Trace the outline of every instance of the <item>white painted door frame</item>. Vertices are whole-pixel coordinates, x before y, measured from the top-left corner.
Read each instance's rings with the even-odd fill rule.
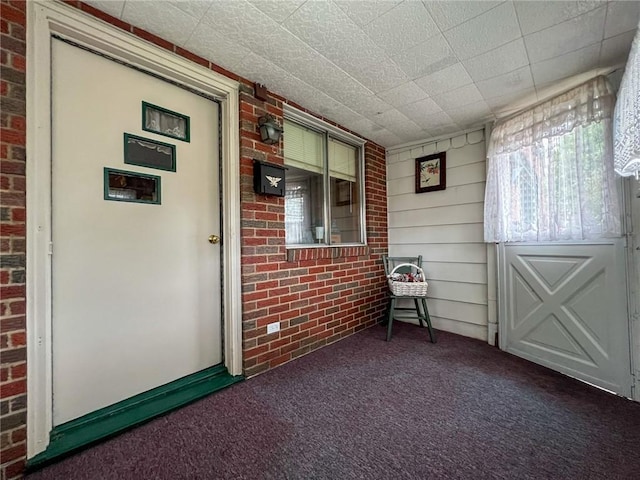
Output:
[[[51,258],[49,251],[51,236],[51,36],[55,35],[109,56],[137,68],[216,98],[221,104],[221,176],[223,228],[223,303],[224,363],[231,375],[242,374],[242,356],[240,251],[239,132],[237,127],[239,119],[238,83],[112,26],[58,1],[27,2],[27,141],[27,266],[27,358],[28,364],[27,457],[31,458],[46,449],[52,426]]]

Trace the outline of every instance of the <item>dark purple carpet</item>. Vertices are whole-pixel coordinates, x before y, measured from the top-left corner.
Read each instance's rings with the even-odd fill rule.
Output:
[[[378,325],[283,366],[218,393],[28,476],[29,480],[58,479],[430,479],[640,479],[640,406],[507,354],[478,341],[438,331],[438,344],[429,344],[427,330],[397,322],[391,343],[384,342],[385,330]]]

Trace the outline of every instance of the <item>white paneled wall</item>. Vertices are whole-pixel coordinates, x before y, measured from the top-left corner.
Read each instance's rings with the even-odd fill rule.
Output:
[[[387,171],[389,250],[390,256],[423,256],[424,267],[429,283],[428,303],[434,326],[440,329],[480,339],[487,340],[488,307],[487,276],[487,249],[483,239],[483,208],[485,184],[485,139],[483,129],[445,140],[433,141],[405,148],[392,149],[387,152]],[[415,194],[415,158],[446,151],[446,190]]]

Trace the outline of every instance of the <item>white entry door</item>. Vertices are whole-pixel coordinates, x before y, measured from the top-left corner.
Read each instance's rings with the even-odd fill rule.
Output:
[[[503,244],[500,251],[501,349],[627,397],[631,394],[629,327],[627,309],[624,249],[620,240],[596,244]]]
[[[208,243],[209,235],[220,235],[218,104],[165,81],[55,39],[52,48],[52,306],[53,425],[60,424],[222,362],[220,246]],[[107,200],[105,168],[159,177],[158,204]],[[176,161],[175,172],[124,163],[124,133],[175,145]],[[182,141],[142,130],[142,101],[190,117],[190,141]]]

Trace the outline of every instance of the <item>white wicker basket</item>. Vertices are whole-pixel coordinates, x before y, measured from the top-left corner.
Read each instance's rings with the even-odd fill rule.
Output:
[[[387,277],[388,279],[389,287],[392,293],[396,296],[426,296],[428,285],[427,281],[417,282],[409,282],[395,281],[390,278],[395,273],[398,268],[407,267],[415,268],[421,275],[424,280],[426,278],[423,269],[415,264],[408,263],[404,263],[396,266]]]

